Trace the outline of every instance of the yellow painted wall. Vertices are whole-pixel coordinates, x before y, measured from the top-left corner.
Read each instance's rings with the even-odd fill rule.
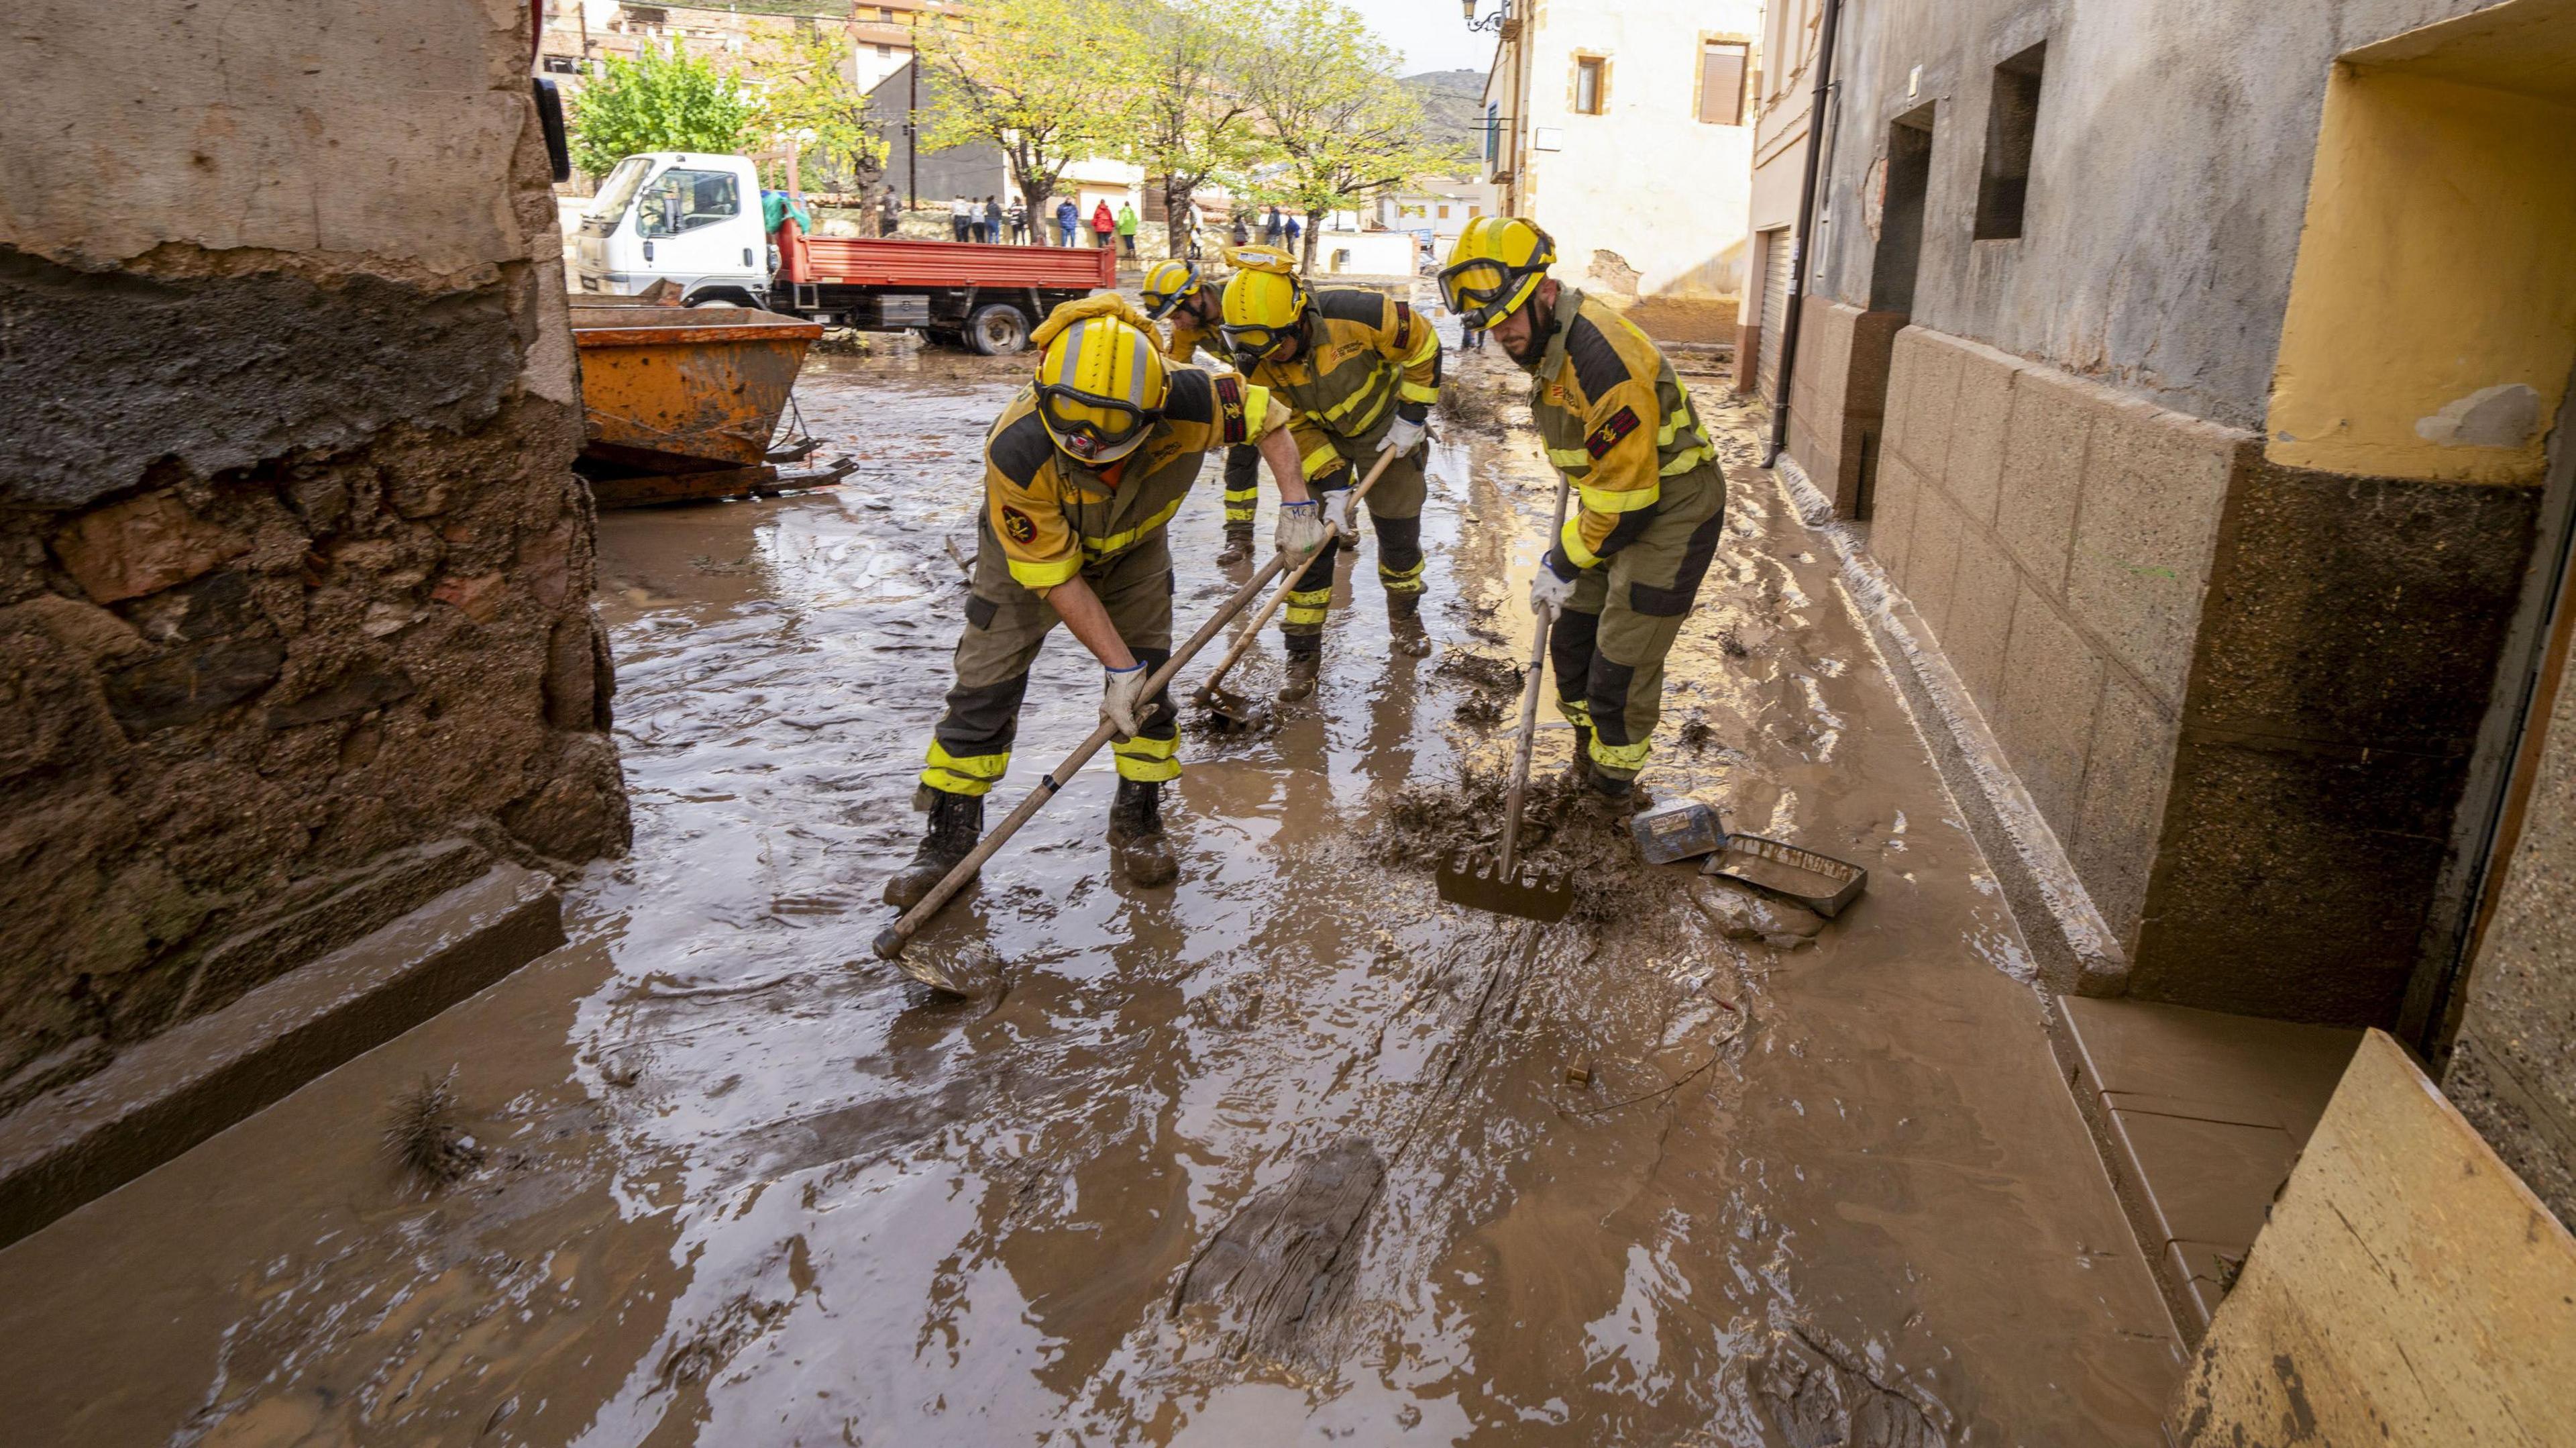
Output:
[[[2268,456],[2282,464],[2353,474],[2486,483],[2535,483],[2543,470],[2545,440],[2576,358],[2576,107],[2559,98],[2509,92],[2396,69],[2346,64],[2331,79],[2270,405]],[[2528,386],[2536,423],[2518,447],[2445,442],[2441,415],[2483,389]],[[2486,414],[2515,403],[2499,397]]]

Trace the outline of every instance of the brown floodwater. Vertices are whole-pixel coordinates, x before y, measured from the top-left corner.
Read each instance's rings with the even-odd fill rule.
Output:
[[[1678,647],[1650,789],[1720,804],[1729,824],[1866,867],[1868,893],[1830,924],[1679,864],[1646,871],[1603,818],[1542,792],[1541,848],[1578,868],[1575,915],[1549,927],[1441,905],[1430,868],[1442,843],[1491,833],[1492,776],[1517,713],[1512,660],[1528,648],[1523,592],[1553,492],[1529,435],[1457,432],[1436,448],[1427,521],[1434,658],[1393,657],[1367,553],[1332,631],[1322,689],[1260,735],[1188,734],[1171,820],[1183,876],[1174,889],[1134,891],[1107,869],[1108,768],[1086,769],[924,936],[930,951],[987,943],[1003,963],[998,994],[967,1003],[934,996],[869,955],[880,885],[916,838],[912,775],[946,682],[978,492],[979,433],[1015,384],[1015,367],[904,349],[811,363],[799,395],[806,421],[861,467],[836,491],[604,517],[599,603],[612,631],[636,849],[568,883],[573,945],[0,1255],[1,1418],[11,1442],[129,1444],[1391,1443],[1776,1445],[2147,1444],[2181,1367],[2167,1321],[2046,1046],[2024,946],[1836,576],[1753,456],[1747,420],[1707,397],[1730,454],[1729,537]],[[399,1178],[378,1137],[397,1097],[448,1076],[481,1164],[436,1192]],[[1036,669],[1006,803],[1093,726],[1097,667],[1060,633]],[[1224,596],[1213,469],[1174,529],[1184,628]],[[1549,728],[1538,765],[1560,768],[1571,736]],[[1277,648],[1263,642],[1245,680],[1275,680]]]

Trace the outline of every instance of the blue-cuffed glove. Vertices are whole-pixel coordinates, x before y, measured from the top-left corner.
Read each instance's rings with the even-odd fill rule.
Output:
[[[1542,611],[1562,611],[1574,590],[1580,573],[1565,556],[1561,546],[1550,548],[1533,578],[1529,597],[1533,614]]]
[[[1104,692],[1099,715],[1101,721],[1114,727],[1116,740],[1123,743],[1133,738],[1140,730],[1148,709],[1145,693],[1150,671],[1140,662],[1125,669],[1105,668]]]
[[[1320,548],[1328,535],[1318,502],[1311,500],[1301,503],[1284,503],[1279,511],[1274,534],[1275,547],[1293,557],[1303,557]]]

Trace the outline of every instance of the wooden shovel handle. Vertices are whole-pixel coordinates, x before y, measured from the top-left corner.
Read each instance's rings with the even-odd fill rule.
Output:
[[[1216,668],[1200,686],[1200,698],[1212,694],[1226,675],[1247,650],[1271,617],[1279,610],[1305,571],[1302,565],[1283,582],[1238,636]],[[1356,509],[1396,455],[1390,451],[1382,451],[1377,461],[1349,496],[1346,507]],[[1332,537],[1343,536],[1339,525],[1327,519],[1327,528]]]
[[[1501,842],[1499,879],[1514,879],[1516,840],[1534,743],[1536,716],[1548,638],[1556,612],[1553,608],[1536,609],[1537,622],[1523,698],[1515,760],[1507,794],[1506,813]],[[1561,532],[1568,504],[1569,485],[1561,476],[1556,498],[1548,546],[1551,550]],[[1547,567],[1544,552],[1539,567]]]

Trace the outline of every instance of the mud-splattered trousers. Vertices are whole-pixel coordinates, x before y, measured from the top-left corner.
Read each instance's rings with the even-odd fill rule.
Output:
[[[1166,526],[1184,501],[1210,450],[1249,441],[1287,424],[1264,390],[1230,375],[1175,368],[1163,417],[1140,448],[1106,472],[1086,467],[1058,452],[1036,413],[1033,391],[1024,390],[996,423],[986,442],[985,506],[964,625],[954,656],[955,679],[926,755],[921,784],[951,793],[982,796],[1005,777],[1031,665],[1060,616],[1040,592],[1079,576],[1097,596],[1120,638],[1139,662],[1156,669],[1169,658],[1174,580]],[[1134,738],[1111,746],[1122,779],[1159,783],[1178,776],[1175,714],[1166,691],[1152,699],[1153,717]]]
[[[1332,494],[1352,486],[1376,460],[1379,442],[1399,417],[1421,422],[1438,396],[1442,353],[1436,332],[1406,304],[1361,288],[1322,288],[1315,291],[1304,347],[1295,361],[1255,363],[1248,375],[1296,409],[1293,425],[1307,485],[1331,515],[1339,507]],[[1423,470],[1427,444],[1391,463],[1364,501],[1378,545],[1378,572],[1392,609],[1412,604],[1424,588],[1419,519],[1426,492]],[[1285,603],[1281,627],[1290,656],[1319,654],[1339,542],[1328,543],[1302,573]]]
[[[1648,338],[1621,317],[1569,288],[1560,292],[1553,336],[1534,374],[1533,417],[1553,463],[1580,497],[1550,551],[1549,567],[1575,570],[1575,590],[1551,633],[1550,654],[1557,676],[1559,709],[1570,722],[1591,731],[1590,764],[1606,778],[1633,779],[1646,761],[1660,709],[1665,661],[1724,533],[1724,478],[1704,428],[1670,366]]]

